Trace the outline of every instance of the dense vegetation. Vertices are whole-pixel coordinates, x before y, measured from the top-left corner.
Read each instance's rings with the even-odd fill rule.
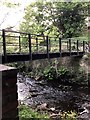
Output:
[[[68,37],[81,36],[79,35],[83,34],[83,30],[85,30],[85,19],[88,15],[89,2],[88,4],[88,2],[83,4],[84,3],[74,2],[49,2],[44,1],[40,2],[37,2],[33,3],[28,6],[27,7],[25,11],[25,15],[23,21],[20,26],[20,30],[32,33],[42,34],[42,35],[46,34],[56,36]]]

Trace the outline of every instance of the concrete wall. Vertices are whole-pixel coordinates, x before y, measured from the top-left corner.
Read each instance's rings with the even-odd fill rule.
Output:
[[[37,76],[38,74],[37,70],[38,71],[39,70],[43,71],[45,67],[49,65],[54,65],[52,66],[58,67],[63,66],[69,69],[70,70],[75,72],[75,74],[78,73],[79,70],[83,70],[85,72],[86,78],[86,79],[90,79],[89,75],[90,73],[90,53],[85,54],[83,57],[76,57],[78,56],[74,57],[73,56],[71,57],[63,57],[51,59],[48,59],[36,60],[28,62],[26,62],[27,68],[29,65],[31,69],[33,69],[35,76],[37,72]]]

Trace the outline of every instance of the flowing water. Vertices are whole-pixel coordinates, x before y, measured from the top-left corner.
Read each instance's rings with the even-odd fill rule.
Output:
[[[71,86],[64,85],[52,86],[48,84],[47,83],[46,81],[42,80],[40,81],[28,78],[29,77],[23,77],[22,75],[18,75],[18,83],[17,81],[18,89],[18,100],[27,105],[28,105],[33,108],[37,108],[38,106],[43,104],[46,103],[48,108],[55,108],[55,111],[58,112],[63,111],[76,110],[78,113],[83,111],[84,110],[82,106],[86,104],[90,104],[90,96],[88,88],[86,86],[85,88],[76,86],[74,88]]]

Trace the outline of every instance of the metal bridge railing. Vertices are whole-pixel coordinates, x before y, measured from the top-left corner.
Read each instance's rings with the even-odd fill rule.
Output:
[[[74,40],[71,38],[67,39],[63,39],[59,38],[39,35],[27,33],[14,31],[4,30],[3,29],[0,33],[0,45],[4,49],[0,50],[0,54],[3,54],[7,59],[7,54],[29,54],[30,56],[30,58],[32,58],[32,54],[39,54],[43,53],[47,54],[48,58],[50,53],[58,53],[56,52],[60,53],[61,56],[62,52],[69,52],[71,55],[71,52],[77,52],[77,56],[79,53],[80,52],[85,52],[85,41],[79,41],[79,39],[74,39]]]

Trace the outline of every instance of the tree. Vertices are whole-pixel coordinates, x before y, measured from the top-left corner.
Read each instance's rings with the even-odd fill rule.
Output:
[[[86,16],[82,15],[84,6],[83,5],[82,3],[74,3],[72,2],[68,3],[62,2],[64,3],[59,3],[55,6],[57,7],[56,16],[58,13],[57,19],[55,23],[59,30],[60,31],[62,32],[63,37],[68,37],[79,36],[81,33],[85,24],[84,25],[85,21],[85,17]]]
[[[81,33],[85,25],[85,15],[87,11],[88,2],[87,4],[86,2],[84,6],[83,3],[69,2],[49,2],[43,1],[45,2],[36,2],[32,4],[31,4],[26,8],[25,15],[23,21],[20,26],[20,30],[32,33],[41,33],[43,32],[45,34],[58,36],[62,35],[64,37],[68,37],[79,36]]]

